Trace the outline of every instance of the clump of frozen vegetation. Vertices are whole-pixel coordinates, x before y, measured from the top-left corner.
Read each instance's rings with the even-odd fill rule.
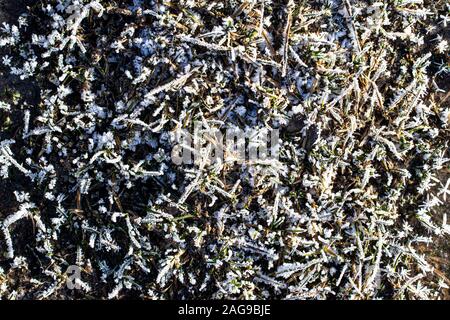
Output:
[[[39,102],[31,105],[4,95],[0,100],[0,194],[6,202],[0,205],[0,295],[1,299],[75,297],[217,298],[358,299],[387,298],[437,298],[448,283],[443,273],[435,269],[420,249],[439,237],[449,237],[447,218],[435,210],[450,198],[449,181],[440,181],[438,173],[448,169],[449,107],[449,4],[442,0],[318,0],[314,1],[270,0],[136,0],[132,1],[40,0],[13,24],[3,23],[0,33],[1,70],[24,81],[36,81],[40,91]],[[176,129],[190,129],[193,121],[201,121],[207,128],[280,129],[279,160],[241,164],[230,161],[175,165],[171,159]],[[67,289],[67,269],[73,264],[81,268],[80,290]]]

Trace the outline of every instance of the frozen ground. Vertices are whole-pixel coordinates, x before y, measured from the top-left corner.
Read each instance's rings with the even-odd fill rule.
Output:
[[[239,210],[235,219],[224,205],[228,196],[209,191],[206,178],[203,187],[196,191],[181,208],[173,205],[190,185],[181,180],[175,181],[183,187],[178,195],[174,190],[174,199],[155,199],[166,187],[155,182],[138,184],[138,190],[129,189],[136,192],[114,197],[112,206],[104,213],[108,217],[115,211],[127,212],[126,216],[116,215],[114,223],[107,222],[108,228],[104,229],[102,197],[107,199],[97,181],[92,188],[100,193],[86,194],[74,191],[63,204],[73,222],[69,223],[65,232],[58,233],[59,239],[42,231],[40,224],[52,225],[48,216],[51,205],[38,199],[40,191],[31,190],[28,178],[14,173],[12,168],[13,179],[0,180],[0,221],[20,210],[19,206],[35,203],[38,209],[25,220],[19,221],[11,232],[13,236],[13,255],[7,252],[5,258],[0,258],[0,287],[0,297],[5,298],[69,298],[114,297],[190,298],[201,297],[251,298],[255,297],[324,298],[337,294],[337,298],[414,298],[434,295],[422,289],[422,284],[433,286],[439,280],[444,283],[450,278],[448,236],[440,237],[428,244],[414,244],[409,254],[424,254],[424,259],[436,270],[428,272],[423,271],[424,265],[416,262],[413,257],[401,261],[414,274],[390,276],[395,280],[386,279],[393,258],[388,255],[399,253],[389,249],[380,233],[381,228],[366,238],[358,239],[343,232],[344,240],[336,238],[330,243],[325,239],[329,226],[334,233],[342,227],[335,221],[329,222],[320,219],[298,223],[299,229],[305,228],[305,237],[282,233],[296,225],[297,212],[309,212],[299,220],[309,219],[318,204],[327,202],[319,196],[321,191],[331,196],[347,183],[344,178],[330,189],[300,187],[297,181],[282,180],[283,188],[269,186],[253,191],[259,195],[248,194],[248,189],[239,189],[243,196],[237,194],[233,210]],[[5,72],[0,77],[0,98],[19,101],[18,105],[36,106],[42,100],[33,77],[21,81]],[[67,290],[65,286],[65,271],[72,263],[83,267],[82,279],[91,287],[82,290]],[[23,12],[22,1],[0,0],[0,22],[15,23],[19,14]],[[23,111],[16,110],[10,114],[11,129],[0,132],[0,141],[13,138],[19,141],[22,134]],[[109,227],[114,228],[113,237],[122,248],[115,255],[100,245],[90,246],[96,232],[102,237]],[[208,45],[188,38],[192,47],[199,46],[194,52],[210,62],[221,59],[202,47]],[[444,90],[433,95],[433,101],[443,101],[448,95],[449,85],[448,77],[436,79],[437,85]],[[107,17],[114,16],[114,27],[123,27],[122,18],[135,27],[140,21],[119,14],[105,13]],[[424,47],[417,52],[410,51],[416,61],[435,48],[427,35]],[[236,181],[235,171],[223,171],[226,191],[231,192]],[[14,145],[12,152],[20,158],[20,148],[34,148],[38,141],[25,140]],[[448,199],[432,213],[436,223],[442,222],[442,217],[449,209]],[[293,140],[303,122],[291,118],[286,130]],[[13,199],[13,189],[31,193],[31,200]],[[270,215],[278,209],[283,221],[274,219],[266,226],[262,214]],[[285,2],[275,1],[280,8],[274,12],[281,21],[286,18]],[[408,216],[422,203],[417,196],[417,203],[409,203],[401,214]],[[328,243],[318,255],[306,242]],[[420,236],[430,236],[416,220],[409,220]],[[150,194],[154,203],[135,198],[141,189]],[[449,175],[448,166],[440,170],[437,176],[445,185]],[[313,143],[305,139],[295,140],[308,152],[313,149]],[[313,168],[305,166],[297,178],[309,174],[312,182],[315,174]],[[236,6],[236,16],[254,13],[245,6]],[[372,179],[368,184],[369,189],[388,193]],[[276,72],[269,86],[280,87],[286,84],[276,82],[279,78]],[[362,216],[360,233],[372,227]],[[271,31],[281,30],[278,35],[283,36],[284,23],[274,27],[266,26]],[[321,59],[326,59],[317,52],[317,69],[326,68]],[[92,13],[87,27],[101,22]],[[309,87],[312,94],[320,92],[320,83]],[[207,11],[202,8],[196,14],[213,19]],[[159,209],[150,213],[145,211],[143,203]],[[4,253],[7,245],[0,234],[0,250]],[[382,168],[398,164],[393,156]],[[440,288],[438,296],[448,298],[448,290]],[[356,246],[354,255],[345,251],[351,244]],[[444,129],[437,138],[448,138],[448,129]],[[321,12],[315,6],[316,11],[304,13],[306,18]],[[297,68],[302,76],[303,69],[290,62],[291,69]],[[138,149],[136,156],[139,161],[145,149]],[[208,208],[213,199],[211,195],[218,198],[216,205]],[[448,28],[438,31],[448,39]],[[398,245],[409,250],[409,245],[399,240]],[[49,156],[48,161],[57,166],[58,160]],[[367,255],[365,265],[358,264],[362,256]],[[305,190],[311,190],[312,202],[305,195]],[[247,46],[244,36],[235,40]],[[79,139],[73,136],[69,143],[77,144]],[[395,58],[395,64],[388,66],[394,70],[400,59]],[[205,273],[214,275],[203,283]],[[303,27],[294,24],[293,34]],[[352,217],[356,206],[345,213]],[[167,93],[174,99],[181,98],[174,93]],[[261,215],[253,221],[247,215]],[[290,192],[277,196],[279,189]],[[142,218],[157,222],[146,222],[141,226]],[[425,277],[417,282],[416,273]],[[274,41],[274,46],[282,46],[281,41]],[[73,173],[74,168],[67,165],[67,171]],[[397,50],[408,50],[399,44]],[[152,87],[162,84],[150,81]],[[195,176],[184,173],[188,180]],[[55,175],[64,179],[63,175],[58,171]],[[260,208],[267,208],[268,212],[261,213]],[[66,183],[75,183],[71,176]],[[224,209],[226,218],[219,218]],[[281,246],[278,237],[287,243]],[[213,259],[206,256],[220,253]],[[406,9],[415,10],[414,3]],[[430,104],[429,95],[423,103]],[[310,282],[306,281],[311,275],[315,280]],[[353,183],[359,183],[359,179],[349,180]],[[383,79],[378,85],[384,89]],[[92,35],[86,35],[86,44]],[[442,104],[448,108],[448,99]],[[388,235],[396,230],[390,227]],[[239,243],[240,238],[245,239],[246,243]],[[32,106],[21,109],[35,110]],[[186,26],[176,26],[184,31]],[[241,88],[248,89],[246,82]],[[402,32],[403,27],[393,31]],[[112,180],[117,179],[115,171]],[[201,248],[208,248],[208,254]],[[386,95],[387,102],[392,96]],[[109,85],[110,78],[104,82]],[[130,164],[136,164],[132,158]],[[296,188],[302,189],[296,194]],[[379,273],[383,275],[380,282]]]

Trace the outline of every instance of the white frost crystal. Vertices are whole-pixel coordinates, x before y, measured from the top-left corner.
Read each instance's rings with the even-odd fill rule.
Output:
[[[447,281],[439,267],[428,255],[450,236],[450,229],[445,211],[450,199],[449,159],[448,55],[448,5],[446,1],[348,0],[286,1],[210,0],[142,1],[40,0],[14,22],[0,27],[0,299],[67,298],[68,266],[80,269],[77,294],[89,293],[89,297],[114,299],[128,296],[157,299],[433,299],[442,297]],[[262,141],[267,132],[278,132],[266,146]],[[268,158],[269,148],[277,157]],[[261,152],[241,158],[257,149]]]

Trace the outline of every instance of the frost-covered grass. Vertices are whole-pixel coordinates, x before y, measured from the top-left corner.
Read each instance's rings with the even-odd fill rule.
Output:
[[[378,299],[430,299],[442,297],[450,282],[421,248],[430,248],[435,240],[448,241],[450,230],[446,214],[450,196],[450,181],[441,178],[449,169],[449,43],[450,7],[445,0],[177,0],[130,0],[124,1],[40,0],[12,24],[3,23],[0,32],[0,71],[19,82],[34,83],[40,88],[37,102],[25,102],[14,84],[0,88],[0,298],[110,298],[133,297],[161,299],[225,298],[234,299]],[[193,122],[201,122],[207,130],[279,129],[280,135],[279,158],[272,161],[238,163],[231,161],[175,164],[171,159],[178,129],[192,130]],[[81,267],[80,290],[70,290],[66,284],[69,266]]]

